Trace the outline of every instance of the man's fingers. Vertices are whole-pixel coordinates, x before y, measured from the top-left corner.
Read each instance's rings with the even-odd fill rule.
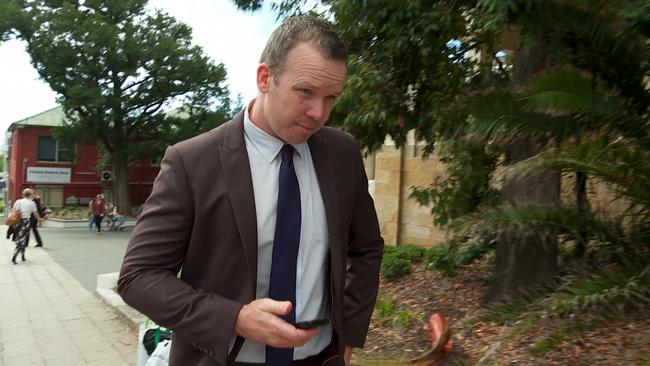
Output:
[[[269,344],[275,347],[282,348],[299,347],[305,344],[314,337],[315,337],[319,330],[318,328],[306,330],[294,328],[291,324],[286,323],[286,327],[283,326],[279,328],[275,338],[273,338]]]
[[[277,301],[270,299],[264,299],[262,301],[260,309],[279,316],[285,315],[289,313],[292,309],[292,305],[290,301]]]
[[[270,299],[258,299],[242,307],[235,324],[235,333],[259,343],[268,344],[280,348],[298,347],[304,345],[318,333],[319,329],[298,329],[280,317],[287,314],[292,310],[292,303],[288,301],[277,301]]]

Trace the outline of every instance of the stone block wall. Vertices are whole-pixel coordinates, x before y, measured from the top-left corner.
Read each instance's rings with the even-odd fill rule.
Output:
[[[434,153],[426,160],[421,159],[421,148],[410,135],[405,145],[398,149],[389,137],[380,151],[366,157],[365,162],[369,179],[374,181],[373,196],[382,235],[387,245],[415,244],[425,246],[430,246],[442,243],[448,238],[446,230],[434,226],[429,207],[422,207],[415,200],[409,199],[411,187],[416,185],[427,186],[437,177],[444,177],[445,167]],[[614,194],[611,188],[601,182],[588,180],[588,197],[592,210],[614,214],[625,212],[627,203],[622,200],[612,201]],[[575,196],[573,192],[574,182],[574,175],[565,175],[562,180],[562,205],[574,204]],[[493,184],[498,190],[502,185],[504,167],[499,167],[494,175]]]
[[[429,207],[423,207],[409,197],[412,186],[430,184],[436,177],[444,174],[444,167],[435,155],[423,161],[418,147],[411,134],[405,146],[399,149],[395,148],[395,144],[388,138],[381,150],[366,158],[366,164],[370,180],[374,179],[374,198],[381,231],[385,241],[389,245],[413,244],[429,246],[442,242],[445,238],[445,231],[434,227]]]

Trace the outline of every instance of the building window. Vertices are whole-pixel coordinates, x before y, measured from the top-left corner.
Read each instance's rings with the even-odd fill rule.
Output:
[[[36,186],[35,188],[41,197],[41,203],[51,208],[63,207],[64,203],[63,196],[64,192],[64,188],[61,186]]]
[[[59,162],[73,162],[73,149],[69,144],[56,140],[51,136],[38,136],[37,159],[38,161]]]

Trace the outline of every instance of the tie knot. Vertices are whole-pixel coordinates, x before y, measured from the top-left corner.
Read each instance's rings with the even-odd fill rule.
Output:
[[[285,144],[282,148],[281,150],[282,156],[283,161],[292,161],[293,157],[293,153],[294,149],[293,146],[289,144]]]

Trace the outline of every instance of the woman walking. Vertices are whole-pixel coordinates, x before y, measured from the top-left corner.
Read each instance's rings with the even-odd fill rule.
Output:
[[[102,194],[98,194],[95,198],[90,205],[92,213],[94,218],[94,222],[97,230],[96,235],[101,235],[101,222],[106,215],[106,205],[104,200],[104,196]]]
[[[28,188],[23,190],[23,198],[16,201],[13,208],[21,211],[21,219],[14,229],[16,236],[16,241],[15,239],[16,246],[14,254],[12,258],[12,263],[17,264],[16,259],[19,253],[23,262],[26,260],[25,253],[29,238],[30,220],[33,214],[39,222],[42,219],[38,212],[37,206],[33,200],[33,191]]]

